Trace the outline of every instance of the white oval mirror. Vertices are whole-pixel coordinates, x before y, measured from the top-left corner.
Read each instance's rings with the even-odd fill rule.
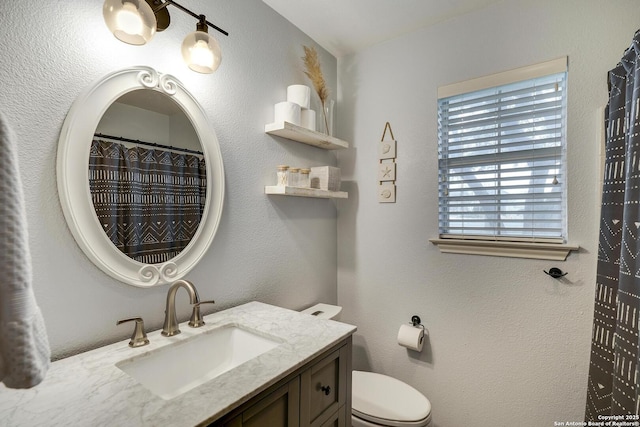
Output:
[[[91,144],[89,163],[89,184],[93,205],[99,222],[113,244],[129,257],[145,264],[160,264],[171,260],[187,247],[199,227],[206,200],[206,163],[198,136],[186,114],[172,98],[157,91],[141,89],[125,93],[111,104],[99,122]]]
[[[60,136],[57,158],[57,175],[58,189],[64,214],[76,242],[93,263],[110,276],[125,283],[141,287],[148,287],[172,282],[182,277],[193,268],[202,257],[212,242],[221,217],[224,195],[224,169],[218,141],[200,105],[174,76],[159,73],[148,67],[135,67],[114,72],[101,79],[86,90],[75,100],[65,120]],[[157,101],[159,96],[178,108],[190,123],[187,131],[194,132],[202,150],[204,169],[202,175],[206,177],[206,192],[203,187],[204,201],[197,227],[183,247],[172,257],[159,261],[141,262],[126,254],[116,246],[105,230],[105,224],[98,219],[89,183],[89,162],[95,133],[105,127],[101,120],[114,102],[125,99],[130,103],[132,94],[139,100],[141,91],[145,98]]]

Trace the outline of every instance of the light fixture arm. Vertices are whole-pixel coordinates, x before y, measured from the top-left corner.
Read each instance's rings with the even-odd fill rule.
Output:
[[[171,5],[199,20],[199,24],[204,22],[207,26],[212,28],[216,30],[226,36],[230,35],[228,32],[213,24],[205,19],[203,15],[199,15],[172,0],[167,0],[163,1],[159,0],[156,0],[152,3],[154,4],[153,8],[154,14],[165,8]]]
[[[208,33],[208,26],[206,22],[205,15],[200,15],[199,17],[199,21],[196,25],[196,27],[197,31],[201,31],[207,33]]]

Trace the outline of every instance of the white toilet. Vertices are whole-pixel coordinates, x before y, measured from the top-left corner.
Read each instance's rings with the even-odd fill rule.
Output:
[[[431,402],[416,389],[397,379],[384,375],[370,372],[352,371],[352,427],[425,427],[431,424]],[[325,304],[317,304],[301,312],[323,318],[336,320],[343,307]]]

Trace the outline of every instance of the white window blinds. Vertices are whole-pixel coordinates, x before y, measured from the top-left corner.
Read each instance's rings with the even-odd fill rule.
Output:
[[[563,242],[566,236],[564,152],[566,132],[566,72],[560,72],[438,99],[439,167],[439,225],[441,237],[524,241]]]

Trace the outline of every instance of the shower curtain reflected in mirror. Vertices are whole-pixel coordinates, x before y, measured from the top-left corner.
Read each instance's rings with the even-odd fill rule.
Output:
[[[640,319],[640,157],[640,58],[640,34],[639,30],[618,66],[609,72],[609,102],[605,111],[606,155],[603,186],[593,329],[592,333],[591,356],[585,417],[585,421],[601,421],[600,415],[626,415],[639,413],[638,326]]]
[[[197,230],[204,210],[206,191],[206,168],[204,159],[199,156],[158,149],[150,149],[139,146],[127,147],[119,143],[101,140],[94,140],[91,147],[89,163],[89,184],[93,205],[101,227],[113,244],[128,257],[145,264],[163,263],[177,256],[190,242]]]

